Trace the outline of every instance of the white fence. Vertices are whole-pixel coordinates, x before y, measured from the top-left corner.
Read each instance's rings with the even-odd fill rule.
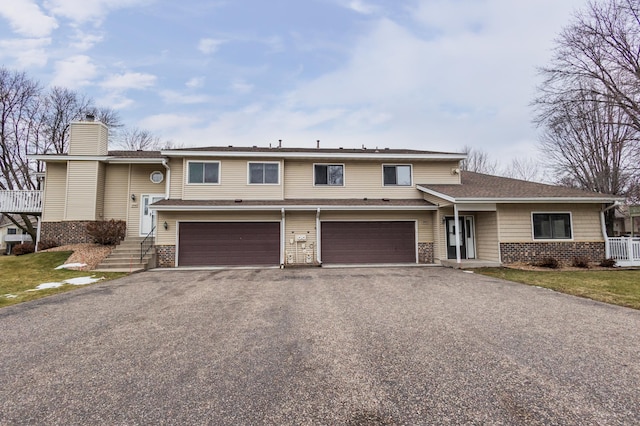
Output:
[[[40,213],[42,210],[42,191],[32,190],[0,190],[0,213]]]
[[[628,237],[609,237],[607,242],[608,248],[609,256],[614,259],[619,266],[640,266],[640,238],[636,237],[632,238]]]

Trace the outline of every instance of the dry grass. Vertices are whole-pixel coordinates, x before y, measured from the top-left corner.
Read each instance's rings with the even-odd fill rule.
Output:
[[[579,268],[573,268],[561,271],[541,268],[537,270],[526,270],[510,268],[480,268],[475,271],[482,274],[525,284],[538,286],[573,295],[636,309],[640,309],[640,270],[587,270]]]

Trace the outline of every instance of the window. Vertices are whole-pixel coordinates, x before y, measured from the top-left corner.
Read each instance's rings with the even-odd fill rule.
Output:
[[[158,171],[153,171],[150,175],[150,181],[156,184],[157,184],[161,183],[164,179],[164,176],[162,172]]]
[[[215,184],[219,183],[219,162],[188,162],[188,184]]]
[[[314,167],[314,185],[344,186],[344,165],[333,165],[315,164]]]
[[[17,229],[15,228],[8,228],[7,230],[7,234],[10,235],[16,235],[17,233]]]
[[[249,163],[249,184],[279,184],[279,163]]]
[[[384,165],[383,168],[383,178],[385,186],[411,186],[411,165]]]
[[[533,231],[534,239],[572,239],[571,220],[571,215],[568,213],[533,213]]]

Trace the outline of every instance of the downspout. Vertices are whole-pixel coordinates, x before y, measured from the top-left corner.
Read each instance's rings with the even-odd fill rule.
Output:
[[[605,208],[601,210],[600,214],[601,222],[601,228],[603,236],[605,243],[605,258],[608,259],[610,258],[610,249],[606,227],[606,222],[604,213],[609,210],[616,207],[621,204],[616,200],[612,205]]]
[[[317,254],[316,252],[316,257],[318,264],[322,265],[321,254],[321,236],[320,219],[320,215],[321,209],[317,207],[316,218],[316,248]]]
[[[280,264],[280,268],[283,269],[285,265],[284,253],[285,251],[285,209],[281,207],[281,220],[280,239],[281,243]]]
[[[169,199],[170,197],[170,190],[171,174],[171,170],[166,159],[162,159],[162,165],[165,167],[166,171],[165,193],[165,199]]]
[[[38,215],[37,218],[37,230],[36,234],[35,251],[37,254],[38,250],[38,246],[40,241],[41,227],[41,215]]]
[[[454,204],[454,222],[456,249],[456,260],[459,265],[461,262],[460,233],[459,214],[457,204]]]

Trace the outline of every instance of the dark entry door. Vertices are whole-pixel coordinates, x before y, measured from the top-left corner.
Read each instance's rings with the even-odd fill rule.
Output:
[[[446,220],[447,250],[447,257],[450,259],[456,259],[456,252],[455,219],[448,217]],[[467,257],[466,238],[464,222],[462,217],[460,217],[458,222],[460,230],[459,232],[460,238],[460,247],[461,259],[466,259]]]

